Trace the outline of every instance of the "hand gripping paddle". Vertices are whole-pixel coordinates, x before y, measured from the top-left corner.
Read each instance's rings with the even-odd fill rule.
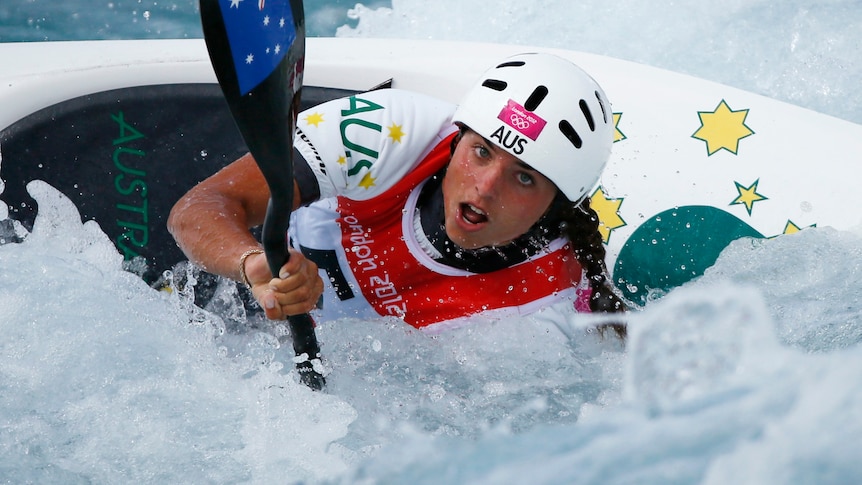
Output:
[[[271,272],[275,277],[289,258],[287,232],[293,201],[293,141],[300,101],[305,55],[305,30],[302,0],[199,0],[204,37],[214,70],[233,117],[250,151],[267,182],[271,194],[262,230],[262,242]],[[296,364],[302,382],[314,390],[321,390],[325,383],[324,377],[313,368],[313,360],[319,359],[320,348],[315,335],[313,321],[308,314],[288,317],[296,355],[305,359]]]

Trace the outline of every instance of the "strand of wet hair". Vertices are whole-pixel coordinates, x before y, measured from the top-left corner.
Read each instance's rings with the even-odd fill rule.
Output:
[[[587,196],[580,204],[567,204],[560,215],[563,222],[562,230],[571,242],[574,254],[584,269],[592,292],[589,304],[591,312],[602,313],[615,313],[627,311],[625,303],[616,293],[610,280],[605,261],[606,252],[602,236],[599,230],[599,218],[596,212],[590,207],[590,200]],[[603,334],[608,329],[612,329],[619,338],[626,339],[626,326],[622,323],[609,323],[601,325],[599,329]]]

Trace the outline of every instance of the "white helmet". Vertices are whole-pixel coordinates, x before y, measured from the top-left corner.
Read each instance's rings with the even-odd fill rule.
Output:
[[[610,156],[614,129],[611,107],[603,90],[594,79],[573,63],[560,57],[545,53],[518,54],[486,71],[464,98],[454,113],[453,122],[461,123],[523,161],[552,181],[572,202],[579,202],[596,183]]]

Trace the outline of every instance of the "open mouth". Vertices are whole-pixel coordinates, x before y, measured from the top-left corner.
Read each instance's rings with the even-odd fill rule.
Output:
[[[489,221],[486,213],[472,204],[462,203],[460,207],[461,209],[462,218],[467,222],[471,224],[479,224]]]

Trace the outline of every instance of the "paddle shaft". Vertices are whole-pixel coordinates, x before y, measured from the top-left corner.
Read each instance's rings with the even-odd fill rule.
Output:
[[[294,197],[293,166],[293,139],[300,102],[305,50],[305,30],[302,0],[269,0],[253,3],[233,0],[200,0],[200,7],[204,36],[215,73],[237,125],[249,150],[265,178],[271,194],[262,231],[262,242],[271,272],[275,278],[289,258],[287,233]],[[311,317],[307,314],[288,317],[295,354],[302,357],[296,365],[303,383],[314,389],[321,389],[325,383],[323,376],[313,369],[312,360],[319,358],[320,351]]]

